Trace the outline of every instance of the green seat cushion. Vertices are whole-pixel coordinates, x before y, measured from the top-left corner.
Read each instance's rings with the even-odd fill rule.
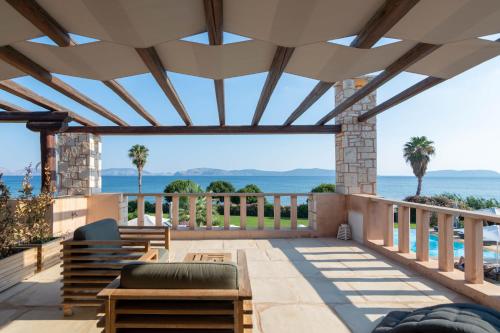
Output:
[[[496,333],[500,332],[500,312],[490,308],[475,304],[446,304],[418,309],[411,312],[403,311],[395,311],[388,314],[375,329],[372,333]]]
[[[139,263],[129,264],[123,267],[122,271],[120,284],[121,288],[132,289],[238,289],[238,273],[236,265],[228,263],[217,263],[199,262],[195,263],[187,262],[179,263]]]
[[[79,241],[94,241],[113,240],[111,241],[121,240],[117,222],[113,219],[105,219],[77,228],[74,232],[73,239]],[[92,245],[87,247],[98,248],[108,248],[121,247],[118,245]]]

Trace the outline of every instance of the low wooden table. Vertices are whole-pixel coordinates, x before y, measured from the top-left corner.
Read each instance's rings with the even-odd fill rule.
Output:
[[[232,258],[231,253],[187,253],[185,257],[184,258],[184,262],[231,262]]]

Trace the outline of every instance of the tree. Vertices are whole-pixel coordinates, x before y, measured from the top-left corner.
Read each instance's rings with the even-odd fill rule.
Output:
[[[328,193],[335,192],[336,186],[335,184],[325,183],[323,183],[315,187],[311,190],[311,192],[316,193]]]
[[[206,189],[207,192],[218,193],[231,193],[235,192],[235,189],[233,185],[229,182],[221,180],[217,180],[210,183]],[[219,202],[223,200],[223,197],[215,197],[213,198],[219,201]]]
[[[131,158],[133,164],[137,167],[138,175],[138,192],[141,193],[142,189],[142,176],[143,170],[148,158],[149,152],[148,148],[143,145],[139,145],[137,144],[133,146],[129,150],[128,154],[129,158]]]
[[[422,180],[427,170],[428,165],[430,161],[431,156],[435,154],[434,142],[430,140],[425,136],[419,137],[411,137],[409,141],[405,144],[403,149],[405,161],[410,164],[413,170],[414,175],[417,177],[418,183],[416,194],[417,197],[421,194],[422,184]]]
[[[256,185],[254,184],[248,184],[241,188],[236,192],[239,193],[262,193],[261,189]],[[257,197],[249,196],[246,199],[247,204],[253,204],[257,203]],[[239,197],[232,197],[232,199],[231,199],[233,203],[238,204],[240,203]],[[266,200],[264,197],[264,201],[266,202]]]
[[[175,180],[168,184],[164,189],[164,193],[202,193],[203,191],[200,185],[190,180]],[[182,209],[188,209],[188,197],[179,197],[179,207]],[[166,202],[170,202],[172,198],[166,197]]]

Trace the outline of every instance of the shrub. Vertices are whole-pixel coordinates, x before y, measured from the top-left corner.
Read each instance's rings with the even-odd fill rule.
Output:
[[[254,184],[247,184],[242,188],[237,191],[237,193],[262,193],[261,189],[256,185]],[[257,197],[251,196],[247,196],[246,199],[247,204],[252,204],[257,203]],[[235,204],[239,204],[240,202],[240,198],[238,197],[231,197],[231,201]],[[267,201],[264,197],[264,201],[267,202]]]
[[[311,190],[311,192],[316,193],[328,193],[335,192],[336,188],[336,186],[335,184],[327,183],[323,183],[315,187]]]
[[[405,198],[404,201],[416,203],[436,206],[443,207],[463,209],[467,210],[469,208],[462,203],[453,200],[446,196],[442,195],[438,195],[434,196],[410,196]],[[437,214],[432,212],[430,220],[430,225],[433,226],[437,225]],[[416,210],[411,208],[410,213],[410,221],[415,224],[416,221]],[[395,222],[397,219],[395,216]]]
[[[468,207],[470,209],[477,210],[495,207],[500,207],[500,201],[493,199],[488,199],[479,197],[469,196],[465,198],[459,195],[450,193],[443,193],[442,196],[449,198],[449,199],[459,203],[460,205]]]
[[[145,213],[148,214],[154,214],[156,209],[155,206],[155,204],[148,201],[145,201],[144,204]],[[132,213],[137,212],[137,200],[133,200],[128,202],[128,213]]]
[[[11,254],[13,248],[17,242],[15,236],[15,225],[13,217],[12,212],[9,206],[10,192],[8,188],[3,181],[3,174],[0,173],[0,259],[7,256]]]
[[[218,193],[231,193],[235,192],[235,189],[233,185],[229,182],[221,180],[217,180],[219,181],[214,181],[210,183],[206,189],[207,192]],[[219,202],[223,201],[223,197],[215,197],[213,198],[219,201]]]

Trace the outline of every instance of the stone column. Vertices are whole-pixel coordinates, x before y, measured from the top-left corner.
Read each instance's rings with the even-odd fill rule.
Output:
[[[339,115],[335,119],[336,124],[342,125],[342,132],[336,135],[335,142],[336,166],[336,185],[337,192],[345,194],[376,194],[376,169],[377,165],[376,122],[376,118],[374,117],[363,123],[358,123],[357,117],[376,106],[376,90]],[[364,86],[373,77],[359,77],[361,78],[350,79],[335,83],[335,105],[338,105]]]
[[[101,170],[102,166],[101,157],[102,145],[100,137],[92,134],[64,133],[58,135],[58,168],[57,172],[59,177],[58,190],[58,195],[89,195],[101,192],[102,183],[101,178]]]

